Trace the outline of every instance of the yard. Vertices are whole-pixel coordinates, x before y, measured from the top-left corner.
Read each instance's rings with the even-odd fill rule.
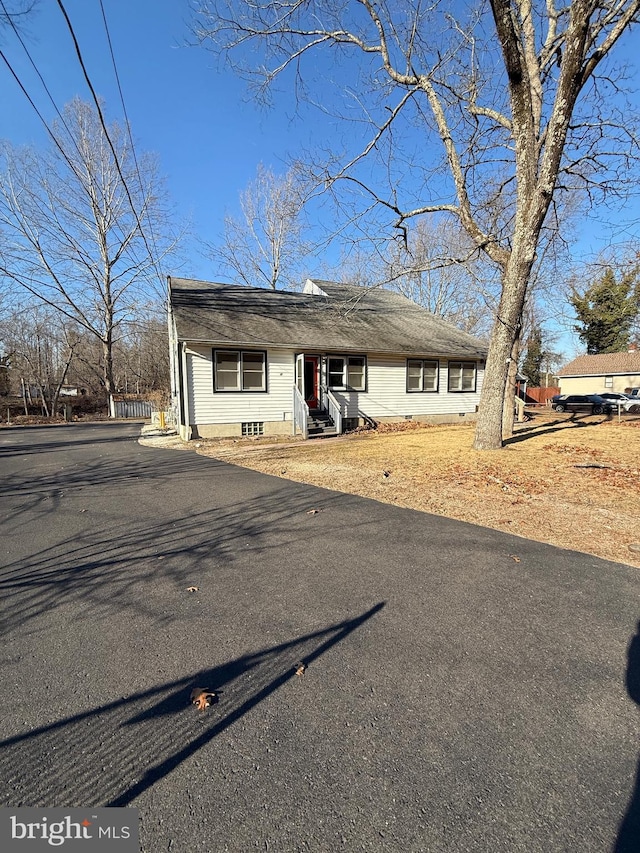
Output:
[[[471,424],[448,426],[407,424],[389,425],[377,431],[357,433],[340,439],[273,443],[253,440],[197,441],[192,446],[200,453],[267,473],[504,531],[640,567],[640,417],[569,416],[546,411],[517,427],[515,437],[503,452],[479,452],[472,449],[474,430]]]

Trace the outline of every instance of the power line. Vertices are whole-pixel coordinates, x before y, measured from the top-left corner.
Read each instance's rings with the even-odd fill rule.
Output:
[[[0,4],[5,16],[13,30],[15,35],[19,41],[30,63],[38,77],[43,87],[61,122],[80,156],[82,156],[75,138],[69,128],[64,117],[60,111],[44,79],[30,53],[13,19],[13,16],[8,13],[4,0],[0,0]],[[24,87],[18,82],[24,92]],[[45,120],[40,116],[41,120]],[[14,77],[17,78],[14,72]]]
[[[107,40],[118,91],[119,95],[131,148],[135,168],[138,178],[140,188],[144,193],[144,187],[137,157],[132,133],[121,84],[109,29],[103,2],[103,0],[99,0],[100,7]],[[162,275],[155,262],[155,258],[158,253],[152,222],[147,210],[147,220],[149,231],[155,254],[151,257],[159,277],[162,281]]]
[[[78,173],[75,166],[63,148],[53,132],[49,127],[46,120],[42,115],[4,53],[0,49],[0,57],[5,63],[8,69],[16,81],[21,90],[38,116],[52,140],[60,152],[72,171],[78,179],[82,179]]]
[[[155,258],[148,242],[124,175],[114,146],[109,133],[99,100],[89,76],[72,23],[61,0],[57,0],[58,5],[64,17],[71,36],[84,77],[93,99],[101,126],[114,158],[114,162],[136,221],[139,231],[151,260],[155,267]]]

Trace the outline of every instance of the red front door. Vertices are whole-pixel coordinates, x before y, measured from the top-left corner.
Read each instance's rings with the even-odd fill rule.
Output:
[[[319,357],[305,355],[304,360],[304,391],[305,401],[310,409],[318,409],[320,404],[319,399]]]

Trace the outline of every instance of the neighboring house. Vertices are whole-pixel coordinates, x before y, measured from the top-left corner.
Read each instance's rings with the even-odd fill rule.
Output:
[[[86,394],[86,389],[78,386],[66,385],[62,385],[59,392],[61,397],[70,396],[76,397]]]
[[[561,369],[558,373],[561,393],[566,394],[593,394],[602,393],[606,391],[624,393],[626,389],[640,386],[640,351],[631,346],[628,352],[612,353],[579,356]]]
[[[379,288],[372,289],[308,280],[302,294],[171,278],[169,282],[169,324],[173,407],[182,438],[299,434],[342,431],[370,421],[398,421],[406,419],[445,421],[476,418],[487,352],[484,343],[430,313],[399,294]]]

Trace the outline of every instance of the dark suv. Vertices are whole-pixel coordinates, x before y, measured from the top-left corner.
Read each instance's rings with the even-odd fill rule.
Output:
[[[553,409],[558,412],[571,411],[585,411],[597,415],[604,413],[610,413],[613,407],[610,402],[598,395],[568,395],[556,395],[552,397],[551,401]]]

